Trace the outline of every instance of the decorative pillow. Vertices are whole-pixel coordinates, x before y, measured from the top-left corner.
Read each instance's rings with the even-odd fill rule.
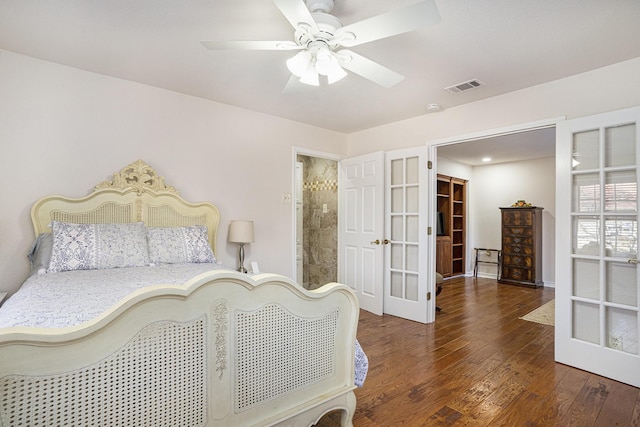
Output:
[[[54,221],[52,225],[53,244],[48,272],[56,272],[74,270],[145,266],[149,264],[149,257],[146,239],[146,230],[142,222],[135,223],[101,224],[80,224],[66,223]]]
[[[30,261],[31,269],[31,273],[43,274],[46,273],[51,257],[53,242],[52,233],[43,233],[38,235],[33,244],[31,249],[28,254],[28,257]]]
[[[150,263],[163,263],[167,264],[176,263],[214,263],[215,259],[208,240],[207,227],[200,225],[190,226],[171,228],[147,228],[147,236],[150,259]]]

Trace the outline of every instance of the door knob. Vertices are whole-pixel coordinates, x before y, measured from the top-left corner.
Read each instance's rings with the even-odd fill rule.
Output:
[[[390,240],[386,239],[385,238],[382,242],[382,244],[386,245],[390,243]]]
[[[369,242],[372,244],[378,245],[380,244],[380,240],[378,239],[377,239],[374,241]]]
[[[627,262],[631,264],[638,264],[640,263],[638,259],[629,259]]]

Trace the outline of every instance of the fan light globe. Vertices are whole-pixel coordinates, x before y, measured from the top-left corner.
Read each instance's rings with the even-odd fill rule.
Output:
[[[301,51],[286,61],[287,67],[292,74],[298,77],[303,77],[309,66],[312,60],[311,54],[307,51]]]
[[[325,48],[320,48],[316,54],[316,69],[320,75],[328,75],[331,71],[335,62],[338,61],[334,58],[329,49]]]
[[[307,69],[300,79],[300,82],[305,84],[315,86],[319,86],[319,75],[314,66],[308,66]]]
[[[329,85],[344,78],[347,74],[342,68],[336,55],[327,48],[321,48],[316,52],[315,70],[321,75],[327,76]]]

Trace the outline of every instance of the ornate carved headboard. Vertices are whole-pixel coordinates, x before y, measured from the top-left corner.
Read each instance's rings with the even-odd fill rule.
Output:
[[[30,211],[35,235],[51,231],[50,225],[53,220],[65,222],[82,223],[112,223],[143,222],[150,227],[174,227],[192,225],[207,225],[210,245],[216,255],[216,241],[219,222],[219,211],[212,203],[190,203],[181,198],[175,188],[164,183],[164,178],[158,175],[153,168],[140,159],[122,169],[119,173],[114,173],[112,181],[105,181],[95,186],[95,190],[87,196],[80,198],[71,198],[54,195],[45,197],[37,201]]]

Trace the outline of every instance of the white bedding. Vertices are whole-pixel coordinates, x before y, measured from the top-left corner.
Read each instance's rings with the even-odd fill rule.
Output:
[[[155,266],[103,269],[99,270],[81,270],[42,274],[35,274],[29,277],[18,291],[0,307],[0,328],[19,326],[54,328],[74,326],[97,316],[126,296],[134,291],[147,286],[162,284],[179,285],[197,275],[213,269],[225,269],[222,265],[207,263],[193,263],[189,264],[166,264]]]
[[[222,265],[207,263],[192,263],[190,264],[164,264],[156,266],[119,268],[96,270],[80,270],[31,275],[17,292],[0,307],[0,328],[19,326],[57,328],[77,325],[99,315],[132,292],[143,287],[162,284],[179,285],[199,274],[215,269],[226,269]],[[357,386],[362,387],[368,371],[368,359],[356,340],[355,365],[355,382]]]

